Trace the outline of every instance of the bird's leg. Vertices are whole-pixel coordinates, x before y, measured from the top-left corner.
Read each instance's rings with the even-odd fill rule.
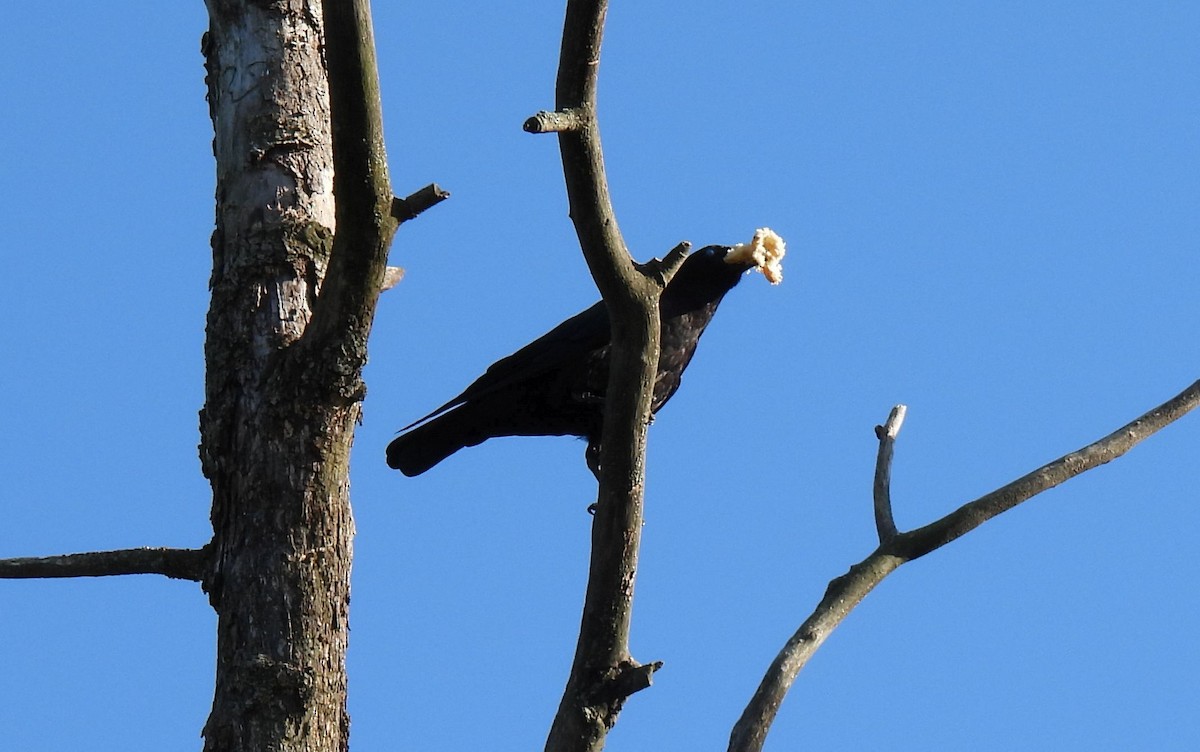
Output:
[[[600,446],[598,441],[589,440],[585,455],[586,463],[598,482],[600,478],[600,466],[599,462],[600,454]],[[597,507],[597,503],[592,503],[587,508],[587,512],[591,515],[595,515]]]
[[[600,444],[598,440],[589,440],[587,448],[585,451],[585,460],[588,467],[598,482],[600,477]]]

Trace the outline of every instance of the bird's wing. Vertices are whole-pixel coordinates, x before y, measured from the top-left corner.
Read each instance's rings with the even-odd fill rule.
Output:
[[[406,431],[471,400],[480,398],[552,370],[606,344],[610,339],[610,325],[606,306],[602,301],[561,323],[552,330],[508,356],[497,361],[460,394],[435,410],[401,429]]]

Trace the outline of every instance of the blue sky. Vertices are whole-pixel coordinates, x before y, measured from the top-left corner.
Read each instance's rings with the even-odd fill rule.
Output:
[[[790,242],[783,286],[750,276],[726,299],[677,395],[651,428],[646,522],[632,643],[636,658],[666,662],[653,688],[630,699],[609,750],[720,748],[769,661],[835,577],[874,547],[870,492],[875,426],[898,401],[910,406],[893,468],[897,523],[913,528],[1119,426],[1200,378],[1195,338],[1200,182],[1200,6],[1182,3],[613,3],[601,69],[600,114],[616,211],[637,257],[659,256],[680,240],[732,244],[769,225]],[[556,143],[520,131],[525,116],[552,105],[561,3],[377,3],[376,22],[392,178],[400,195],[437,180],[454,198],[400,230],[391,257],[409,273],[380,303],[352,472],[357,534],[350,660],[354,749],[529,749],[541,746],[569,668],[582,597],[593,484],[573,439],[506,439],[463,452],[416,480],[386,469],[382,450],[397,429],[455,394],[493,362],[597,299],[568,222]],[[196,460],[214,175],[198,39],[207,24],[202,3],[45,4],[11,8],[0,47],[6,274],[0,280],[3,356],[0,557],[153,545],[198,546],[208,539],[208,492]],[[1189,416],[1118,461],[1040,497],[886,580],[823,646],[785,703],[767,749],[1190,750],[1200,746],[1197,557],[1200,416]],[[193,584],[140,577],[2,583],[0,744],[4,749],[195,750],[211,702],[215,617]]]

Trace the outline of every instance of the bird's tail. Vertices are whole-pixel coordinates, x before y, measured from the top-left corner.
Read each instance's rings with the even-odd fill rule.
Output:
[[[400,470],[404,475],[412,477],[423,473],[462,448],[477,445],[489,437],[480,434],[468,409],[464,406],[451,411],[415,428],[393,440],[387,447],[386,458],[389,467]]]

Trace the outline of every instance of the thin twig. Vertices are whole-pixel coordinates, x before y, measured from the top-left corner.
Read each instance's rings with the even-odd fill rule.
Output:
[[[1179,394],[1102,439],[1050,463],[958,509],[935,522],[914,531],[885,536],[886,524],[880,525],[882,545],[846,574],[831,581],[822,601],[790,639],[772,663],[760,685],[732,732],[728,749],[732,752],[756,752],[762,749],[767,734],[783,700],[802,668],[829,634],[870,591],[899,566],[943,546],[1037,494],[1122,455],[1137,444],[1200,405],[1200,380]],[[886,427],[879,430],[881,464],[890,465],[890,449],[882,446],[895,440]],[[898,431],[902,416],[894,408],[887,424]],[[877,484],[876,511],[878,525],[880,501]],[[890,517],[890,500],[884,517]]]
[[[41,557],[12,558],[0,560],[0,579],[90,577],[141,574],[159,574],[170,578],[197,581],[202,581],[208,553],[208,547],[198,549],[142,548]]]
[[[771,725],[786,695],[800,671],[829,635],[872,589],[903,562],[896,558],[884,555],[878,549],[863,561],[851,567],[848,573],[831,581],[821,602],[788,641],[770,665],[762,681],[732,731],[728,749],[732,752],[756,752],[762,748]]]
[[[969,532],[987,521],[1036,495],[1087,471],[1120,457],[1139,443],[1200,405],[1200,380],[1176,396],[1099,440],[1049,463],[996,490],[962,506],[934,523],[898,536],[891,542],[890,551],[909,560],[919,558]]]
[[[895,525],[890,494],[891,468],[895,441],[904,420],[907,409],[905,405],[896,405],[891,411],[885,425],[875,427],[879,444],[874,481],[874,508],[877,532],[881,544],[892,538],[898,533]]]

